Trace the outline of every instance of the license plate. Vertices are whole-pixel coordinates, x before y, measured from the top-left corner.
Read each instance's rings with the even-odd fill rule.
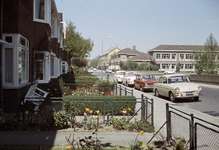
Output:
[[[186,92],[186,95],[193,95],[193,92]]]

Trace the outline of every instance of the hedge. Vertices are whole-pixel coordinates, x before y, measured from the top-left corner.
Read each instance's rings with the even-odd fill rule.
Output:
[[[66,96],[64,97],[63,98],[65,112],[66,110],[67,112],[73,107],[77,107],[77,115],[82,116],[80,115],[84,115],[85,111],[85,108],[89,108],[90,110],[97,111],[99,110],[103,115],[104,113],[104,103],[105,105],[105,115],[107,115],[108,111],[108,98],[110,98],[110,105],[109,110],[110,116],[112,113],[112,104],[114,107],[113,115],[122,115],[120,111],[124,110],[124,109],[128,110],[128,108],[131,108],[130,114],[131,115],[134,113],[136,104],[136,97],[132,96],[91,96],[87,97],[89,96]],[[116,101],[121,101],[118,103],[112,103]],[[76,102],[79,101],[81,102]],[[96,102],[91,102],[94,101]]]

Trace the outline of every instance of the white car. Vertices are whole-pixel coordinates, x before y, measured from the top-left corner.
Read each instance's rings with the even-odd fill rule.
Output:
[[[96,71],[96,68],[93,68],[93,71]]]
[[[173,70],[167,70],[163,73],[166,74],[172,74],[177,73]]]
[[[110,69],[108,69],[104,72],[107,73],[112,73],[112,70]]]
[[[126,71],[116,71],[114,75],[114,76],[113,80],[119,83],[123,82],[122,81],[121,79],[124,75]]]
[[[181,74],[176,74],[174,75],[164,75],[159,78],[158,83],[154,83],[153,87],[155,95],[156,96],[160,96],[160,95],[171,98],[169,99],[174,102],[176,99],[181,98],[193,98],[195,102],[199,100],[199,96],[202,95],[202,89],[200,85],[190,82],[189,78],[185,75]]]
[[[93,68],[89,68],[88,71],[89,73],[93,73]]]
[[[126,85],[127,86],[134,86],[134,81],[136,78],[136,74],[138,73],[134,72],[125,72],[124,76],[121,78],[122,82],[122,84]]]

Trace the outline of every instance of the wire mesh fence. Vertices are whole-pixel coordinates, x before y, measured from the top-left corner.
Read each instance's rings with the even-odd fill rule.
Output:
[[[169,104],[166,105],[167,111],[167,140],[172,140],[176,141],[181,138],[185,139],[186,143],[185,143],[188,148],[192,150],[194,149],[199,150],[207,150],[211,149],[214,150],[219,149],[219,126],[210,122],[204,120],[200,118],[196,117],[192,114],[187,114],[187,113],[170,106],[169,107]]]
[[[120,84],[115,84],[114,91],[115,94],[116,92],[116,95],[125,96],[133,96],[133,89],[131,89],[125,86],[123,86]]]
[[[187,118],[174,112],[170,111],[170,122],[171,126],[170,127],[171,135],[171,139],[175,141],[179,140],[180,138],[184,138],[186,142],[186,146],[190,147],[190,136],[191,138],[190,131],[190,119]]]
[[[195,123],[195,135],[196,133],[195,145],[198,150],[214,150],[219,149],[219,131],[217,131],[213,129],[203,125],[199,123]]]

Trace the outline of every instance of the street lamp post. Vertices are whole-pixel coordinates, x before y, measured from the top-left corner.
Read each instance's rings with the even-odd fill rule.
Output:
[[[101,60],[101,78],[103,81],[103,60]],[[102,43],[102,58],[103,56],[103,43],[104,39],[108,38],[106,39],[108,39],[112,37],[113,36],[110,36],[103,38]]]

